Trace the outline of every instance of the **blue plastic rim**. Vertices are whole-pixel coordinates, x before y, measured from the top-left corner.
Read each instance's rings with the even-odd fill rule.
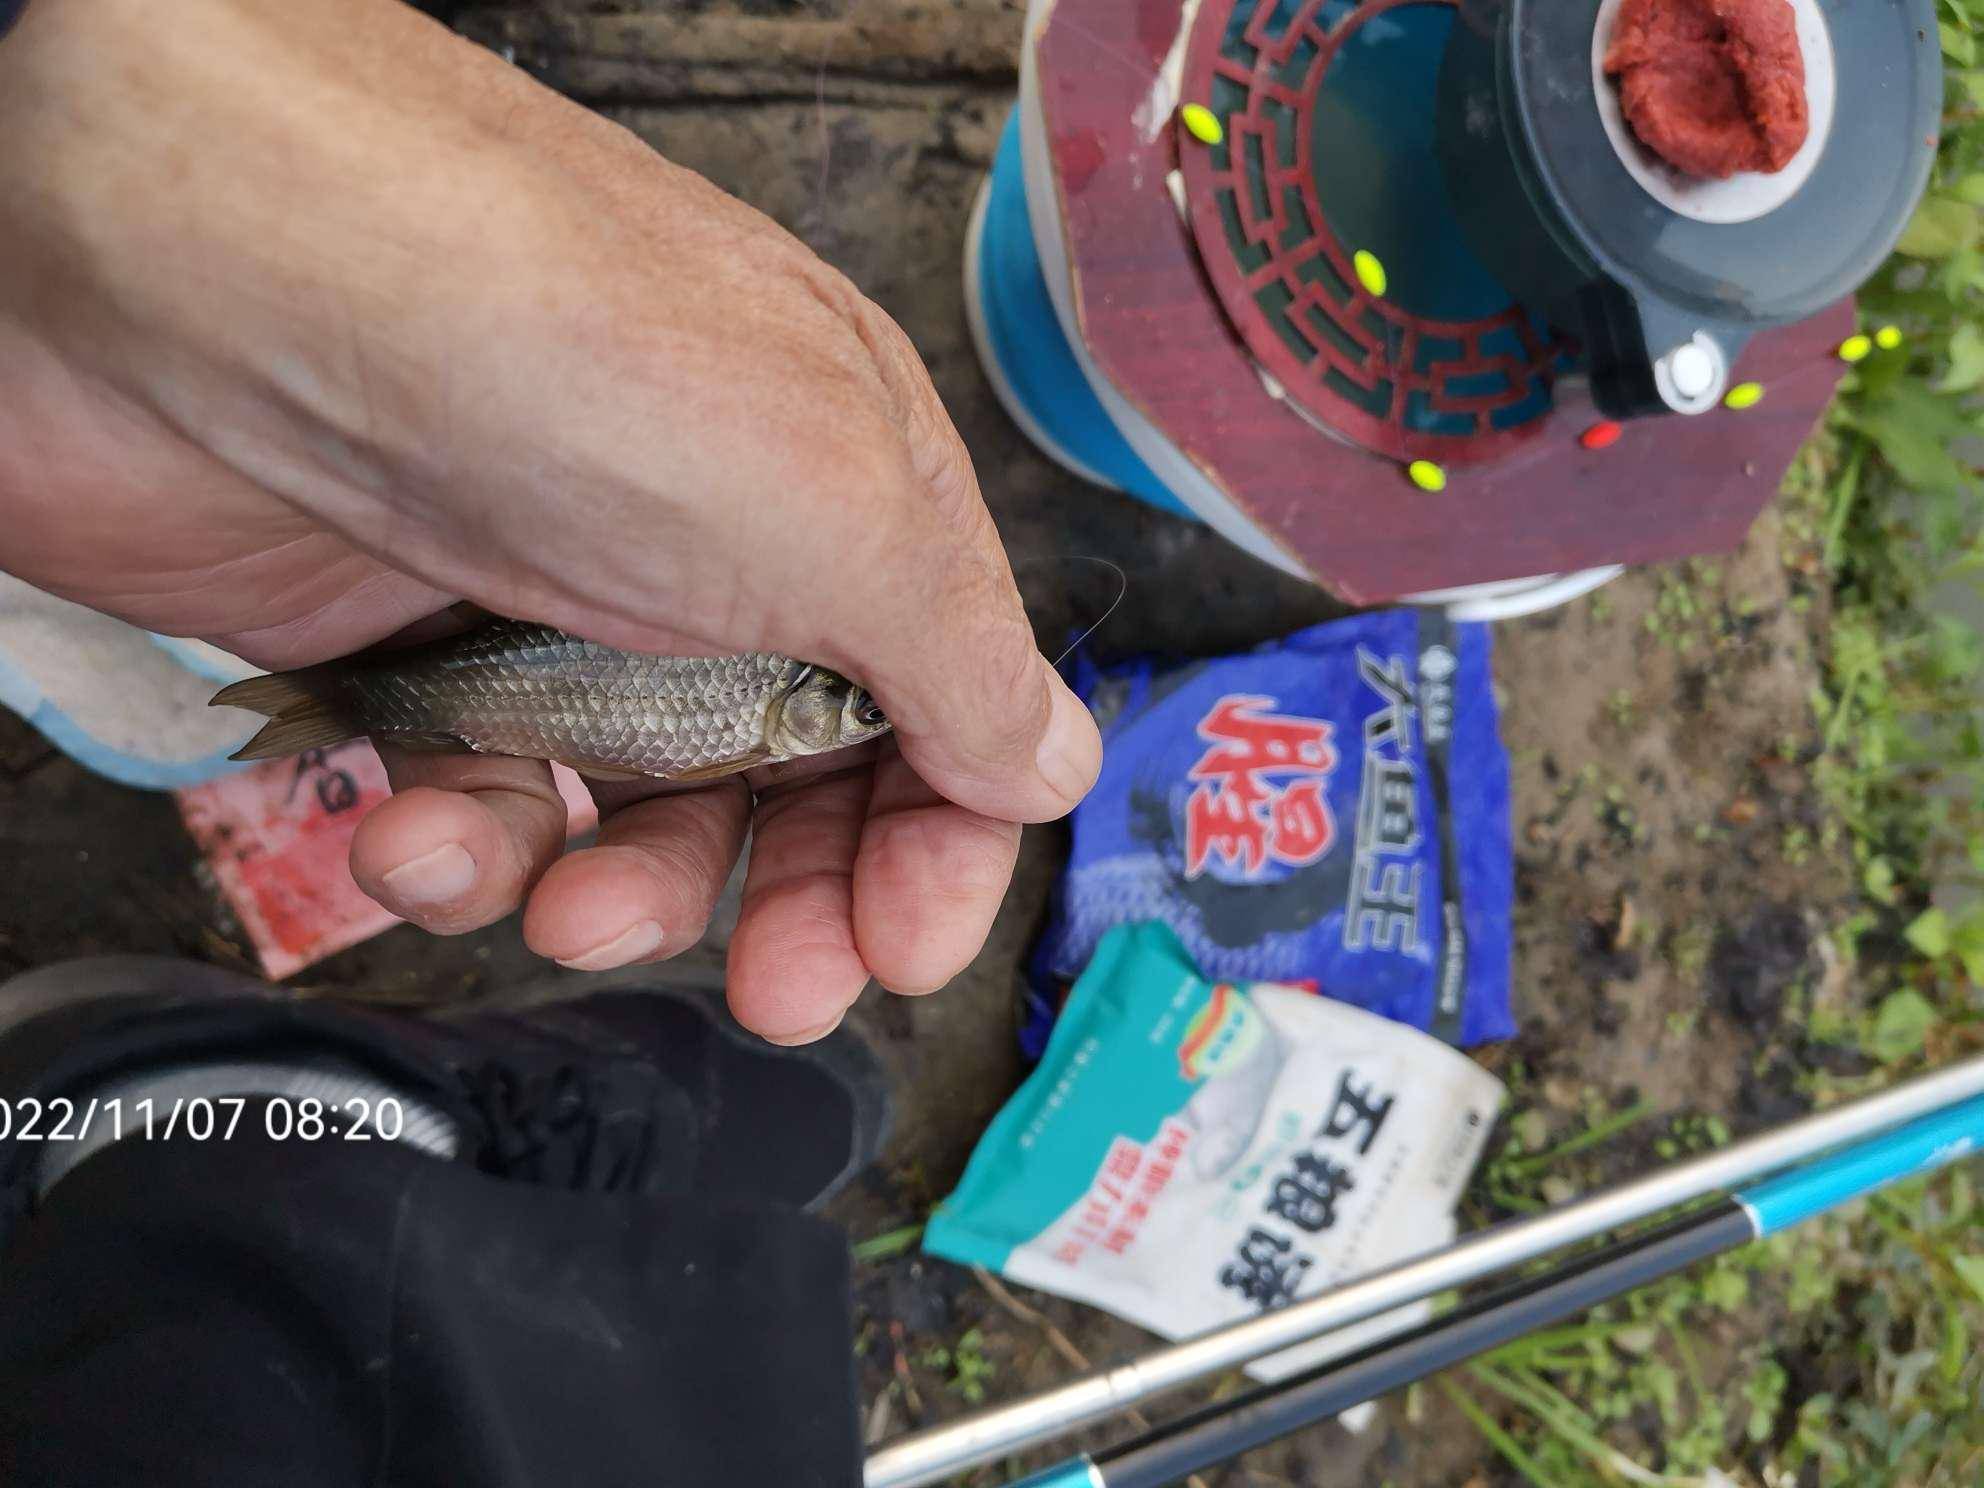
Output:
[[[1016,107],[1005,125],[990,176],[980,244],[979,296],[989,352],[1007,389],[1043,433],[1064,451],[1124,491],[1160,509],[1188,517],[1195,515],[1150,469],[1127,442],[1102,405],[1064,335],[1047,288],[1028,212]]]

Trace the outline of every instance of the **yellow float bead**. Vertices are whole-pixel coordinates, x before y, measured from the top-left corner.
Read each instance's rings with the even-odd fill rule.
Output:
[[[1731,388],[1723,401],[1728,408],[1736,410],[1745,410],[1753,407],[1761,401],[1764,395],[1764,386],[1756,382],[1745,382]]]
[[[1388,287],[1388,276],[1383,264],[1376,255],[1366,250],[1357,250],[1353,255],[1353,267],[1360,284],[1372,297],[1384,297]]]
[[[1905,339],[1904,334],[1897,325],[1885,325],[1875,333],[1874,340],[1879,349],[1890,351],[1897,349],[1902,345]]]
[[[1439,492],[1444,490],[1447,484],[1447,475],[1443,467],[1434,462],[1422,459],[1411,462],[1407,468],[1408,477],[1421,489],[1428,492]]]
[[[1219,119],[1209,108],[1197,103],[1188,103],[1181,108],[1181,118],[1188,132],[1201,143],[1211,146],[1220,144],[1224,137],[1223,127]]]
[[[1864,334],[1857,334],[1846,339],[1837,349],[1837,354],[1841,360],[1850,364],[1860,362],[1870,355],[1874,347],[1873,338]]]

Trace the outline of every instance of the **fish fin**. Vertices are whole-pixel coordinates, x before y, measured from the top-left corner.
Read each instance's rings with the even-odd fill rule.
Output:
[[[464,754],[477,752],[467,742],[456,735],[436,732],[430,733],[384,733],[377,736],[380,741],[393,745],[410,753],[427,754]]]
[[[267,723],[244,745],[229,757],[236,761],[252,761],[282,757],[341,744],[359,736],[354,727],[346,721],[327,712],[314,712],[309,714],[274,719]]]
[[[642,771],[630,769],[608,767],[595,764],[566,760],[553,761],[565,766],[584,778],[602,782],[616,783],[655,778]]]
[[[745,755],[684,771],[671,773],[667,778],[675,782],[691,783],[716,780],[771,761],[772,755],[769,749],[760,749]]]
[[[342,713],[326,695],[318,669],[307,668],[300,671],[256,676],[226,686],[210,700],[210,706],[229,706],[260,714],[272,720],[230,758],[241,762],[279,757],[342,743],[359,736],[364,730]]]

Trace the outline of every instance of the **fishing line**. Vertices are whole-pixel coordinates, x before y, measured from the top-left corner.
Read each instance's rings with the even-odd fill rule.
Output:
[[[1087,563],[1105,568],[1115,575],[1117,582],[1116,593],[1101,615],[1078,634],[1051,662],[1056,668],[1108,621],[1125,600],[1129,584],[1127,572],[1118,564],[1098,555],[1059,555],[1054,557],[1030,560],[1012,566],[1016,581],[1022,573],[1056,564]]]

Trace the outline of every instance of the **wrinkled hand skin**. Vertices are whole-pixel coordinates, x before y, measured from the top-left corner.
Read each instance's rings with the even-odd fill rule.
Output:
[[[563,857],[564,814],[546,765],[498,758],[389,757],[396,795],[362,824],[351,854],[357,881],[394,911],[438,933],[465,932],[522,907],[534,950],[586,970],[661,959],[695,943],[749,830],[754,836],[743,911],[730,951],[730,1000],[743,1024],[781,1043],[822,1036],[871,978],[906,994],[937,989],[977,953],[1009,880],[1021,823],[1063,815],[1093,782],[1101,749],[1092,723],[1038,653],[967,456],[906,337],[847,281],[765,217],[395,0],[174,0],[168,24],[154,0],[42,0],[0,51],[0,563],[33,583],[155,630],[205,637],[271,668],[323,660],[392,634],[459,598],[617,645],[667,653],[776,649],[828,665],[869,686],[898,728],[886,747],[783,766],[690,792],[603,785],[600,844]]]

